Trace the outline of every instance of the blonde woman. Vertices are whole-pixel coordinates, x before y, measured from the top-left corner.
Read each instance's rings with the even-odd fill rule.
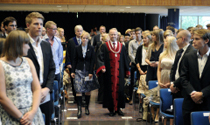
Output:
[[[164,44],[165,51],[160,55],[159,60],[158,70],[157,71],[158,83],[161,88],[169,88],[170,86],[170,73],[175,57],[175,55],[178,49],[178,46],[176,42],[176,38],[172,36],[168,36],[165,41]]]
[[[91,81],[87,81],[84,79],[90,79],[90,80],[95,76],[93,76],[94,58],[95,58],[94,47],[88,44],[89,38],[90,37],[89,33],[85,32],[83,32],[83,34],[81,36],[81,45],[77,46],[76,45],[74,57],[72,68],[71,78],[75,78],[74,88],[76,92],[77,103],[78,109],[77,117],[80,118],[82,117],[82,111],[81,107],[82,103],[82,93],[85,93],[85,100],[86,104],[85,109],[85,114],[88,115],[90,114],[89,110],[90,96],[92,90],[96,89],[93,82]]]
[[[167,36],[173,36],[173,32],[170,30],[166,30],[164,33],[164,38],[165,40]]]

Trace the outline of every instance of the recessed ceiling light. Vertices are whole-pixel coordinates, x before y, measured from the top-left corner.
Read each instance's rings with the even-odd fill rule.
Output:
[[[60,7],[62,6],[58,6],[56,7]]]
[[[59,10],[63,10],[61,7]]]
[[[128,8],[132,8],[129,6],[125,7]]]

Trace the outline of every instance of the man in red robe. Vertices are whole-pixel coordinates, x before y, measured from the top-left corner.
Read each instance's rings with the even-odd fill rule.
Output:
[[[109,116],[114,116],[117,112],[118,114],[119,115],[124,116],[124,113],[119,109],[121,108],[125,108],[124,86],[125,83],[124,78],[129,76],[130,75],[129,68],[129,64],[125,48],[121,43],[117,41],[117,38],[118,32],[116,28],[113,28],[109,30],[110,41],[103,44],[99,50],[97,54],[97,65],[96,63],[97,71],[96,73],[98,76],[103,73],[104,77],[104,92],[103,107],[108,109],[110,111]]]

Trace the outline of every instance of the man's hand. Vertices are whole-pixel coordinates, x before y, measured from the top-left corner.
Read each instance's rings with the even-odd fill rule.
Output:
[[[42,88],[41,91],[41,101],[42,103],[45,99],[45,98],[49,92],[51,90],[49,88],[45,87],[46,88]]]
[[[74,78],[75,78],[75,73],[71,73],[71,77]]]
[[[132,64],[132,62],[130,62],[129,65],[130,67]]]
[[[192,99],[195,103],[200,104],[202,103],[203,93],[202,92],[193,92],[192,91],[191,96]]]
[[[102,73],[105,73],[106,71],[105,67],[103,70],[102,68]]]
[[[174,87],[174,84],[171,84],[170,87],[171,92],[173,93],[177,93],[179,91],[175,88],[177,87]]]
[[[71,65],[67,65],[68,68],[72,68],[72,66]]]

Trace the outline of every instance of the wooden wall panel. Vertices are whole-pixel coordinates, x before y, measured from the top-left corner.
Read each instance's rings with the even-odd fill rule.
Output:
[[[210,6],[210,0],[0,0],[0,3],[19,4],[60,4],[77,5],[126,5],[138,5],[155,6]]]

